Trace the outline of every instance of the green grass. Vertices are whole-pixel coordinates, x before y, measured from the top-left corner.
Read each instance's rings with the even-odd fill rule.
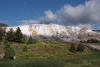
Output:
[[[84,52],[80,52],[74,53],[70,52],[69,49],[71,45],[64,43],[66,42],[58,41],[51,41],[51,44],[49,40],[44,40],[42,41],[41,41],[36,44],[31,44],[29,45],[25,44],[11,43],[11,47],[14,48],[14,49],[16,53],[16,59],[14,60],[0,59],[0,67],[98,67],[100,66],[99,61],[100,63],[100,51],[95,51],[97,50],[93,51],[95,50],[92,51],[88,49],[85,49]],[[0,52],[1,54],[4,50],[3,49],[4,45],[2,45],[4,44],[0,45]],[[24,45],[25,46],[27,46],[28,50],[27,52],[23,52]]]

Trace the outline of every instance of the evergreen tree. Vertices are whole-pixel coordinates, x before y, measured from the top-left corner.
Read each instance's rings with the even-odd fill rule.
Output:
[[[13,59],[15,55],[15,53],[14,49],[11,48],[9,43],[8,42],[4,42],[6,43],[3,45],[5,45],[4,50],[5,50],[4,54],[4,58],[11,59]]]
[[[14,32],[12,28],[9,29],[11,30],[7,32],[6,36],[6,40],[11,41],[11,42],[14,41]]]
[[[2,27],[0,27],[0,41],[2,41],[4,36],[4,29],[3,31]]]
[[[5,45],[4,49],[7,50],[5,49],[10,48],[10,44],[8,42],[3,45]]]
[[[15,33],[15,36],[14,41],[19,43],[23,43],[23,35],[19,27],[18,27]]]
[[[72,52],[76,52],[76,48],[75,44],[72,44],[70,48],[71,53]]]
[[[4,34],[3,33],[0,29],[0,41],[4,40],[3,39]]]
[[[4,58],[10,59],[14,59],[15,53],[14,48],[13,50],[10,46],[10,48],[7,48],[5,51],[4,56],[5,54]]]
[[[30,35],[30,39],[29,37],[27,44],[33,44],[33,39]]]
[[[77,51],[84,51],[85,48],[83,44],[79,44],[77,47]]]

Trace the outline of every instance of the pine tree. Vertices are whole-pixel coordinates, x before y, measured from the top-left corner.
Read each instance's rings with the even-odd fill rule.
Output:
[[[5,49],[10,48],[10,44],[8,42],[4,44],[4,49],[7,50]]]
[[[0,29],[0,41],[4,40],[3,39],[4,34],[3,33]]]
[[[11,42],[14,41],[14,32],[12,28],[9,29],[11,30],[7,32],[6,36],[6,40],[11,41]]]
[[[4,36],[4,29],[3,31],[2,27],[0,27],[0,41],[2,41]]]
[[[5,35],[6,31],[5,33],[6,29],[6,27],[9,25],[2,23],[0,23],[0,41],[2,41],[4,36],[5,36]]]
[[[76,48],[75,44],[72,44],[70,48],[71,53],[72,52],[76,52]]]
[[[23,43],[23,35],[19,27],[18,27],[15,33],[15,36],[14,41],[19,43]]]
[[[12,50],[11,46],[9,49],[8,47],[5,51],[4,56],[5,54],[4,58],[11,59],[13,59],[15,55],[15,52],[13,48]]]
[[[33,44],[33,39],[30,35],[30,39],[29,37],[27,44]]]
[[[5,50],[4,54],[4,58],[9,59],[14,59],[15,53],[14,49],[11,48],[9,43],[8,42],[5,42],[4,46],[5,44],[4,50]]]
[[[79,44],[77,47],[77,51],[84,51],[85,48],[83,44]]]

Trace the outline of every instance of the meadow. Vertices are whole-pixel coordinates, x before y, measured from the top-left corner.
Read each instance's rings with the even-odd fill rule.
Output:
[[[15,42],[10,43],[11,47],[15,50],[16,55],[16,59],[15,60],[5,59],[0,59],[0,67],[99,67],[100,65],[100,51],[96,50],[91,50],[87,48],[84,48],[86,49],[82,52],[79,52],[73,53],[69,51],[69,49],[71,45],[72,44],[60,41],[56,41],[54,40],[50,42],[50,40],[44,40],[40,41],[35,44],[23,44],[13,43]],[[2,54],[3,49],[1,49],[5,46],[2,44],[0,46],[0,51]],[[27,47],[27,51],[23,51],[23,48],[26,46]]]

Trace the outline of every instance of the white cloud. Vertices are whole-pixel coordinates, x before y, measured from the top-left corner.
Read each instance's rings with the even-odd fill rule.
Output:
[[[40,23],[50,23],[56,20],[57,20],[57,15],[52,12],[51,10],[47,10],[46,12],[45,10],[45,16],[41,17],[40,17],[39,21],[40,19]]]
[[[0,23],[9,22],[6,20],[2,21],[0,21]]]
[[[29,24],[33,23],[33,24],[37,23],[41,23],[37,20],[20,20],[22,21],[18,21],[16,22],[21,22],[21,24]]]
[[[74,7],[75,6],[67,5],[63,6],[60,10],[56,11],[59,13],[57,14],[59,18],[58,21],[62,23],[62,24],[71,25],[77,25],[82,24],[80,25],[84,24],[82,25],[89,25],[87,24],[93,25],[91,24],[99,23],[100,21],[100,0],[88,0],[90,1],[86,1],[85,4],[81,4]]]
[[[44,12],[45,14],[45,15],[41,17],[37,20],[23,20],[19,22],[30,23],[44,23],[48,24],[49,23],[53,23],[55,21],[63,25],[69,25],[84,26],[90,28],[92,28],[93,25],[99,23],[100,23],[100,0],[90,0],[86,1],[84,4],[80,4],[76,6],[69,5],[65,5],[58,10],[57,9],[56,13],[54,13],[50,10],[48,10]]]

